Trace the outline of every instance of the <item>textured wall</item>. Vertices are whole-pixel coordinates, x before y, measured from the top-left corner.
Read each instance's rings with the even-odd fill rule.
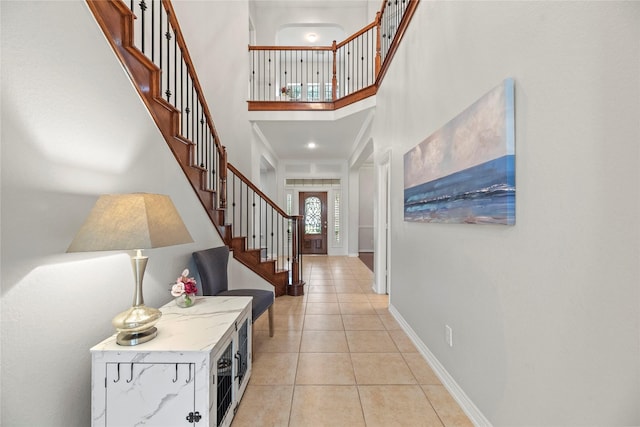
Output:
[[[1,252],[2,319],[1,328],[2,368],[1,424],[7,426],[87,427],[90,423],[90,348],[112,333],[111,318],[132,304],[134,281],[128,254],[116,252],[65,254],[66,249],[101,193],[154,192],[170,195],[196,243],[145,251],[150,258],[144,282],[145,303],[156,307],[170,301],[169,287],[189,261],[191,251],[219,244],[220,239],[167,146],[83,1],[2,1],[1,6],[2,79]]]
[[[372,132],[377,157],[392,149],[392,269],[391,302],[484,415],[496,426],[539,425],[639,425],[640,377],[639,325],[640,285],[640,174],[640,123],[640,4],[633,2],[422,2],[381,88]],[[517,219],[515,227],[409,223],[403,222],[403,155],[507,77],[515,78]],[[445,324],[453,328],[454,348],[445,345]]]

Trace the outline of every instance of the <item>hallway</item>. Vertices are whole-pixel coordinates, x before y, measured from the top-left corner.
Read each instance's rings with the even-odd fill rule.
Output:
[[[373,274],[357,257],[304,256],[305,295],[301,297],[280,296],[275,303],[275,337],[269,338],[267,316],[262,316],[254,326],[254,351],[252,376],[232,426],[296,426],[305,427],[328,426],[468,426],[472,424],[449,394],[387,309],[389,297],[372,293]]]

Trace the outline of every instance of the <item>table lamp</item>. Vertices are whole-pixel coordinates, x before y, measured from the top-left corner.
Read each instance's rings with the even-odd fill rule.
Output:
[[[164,195],[141,193],[127,194],[105,195],[100,196],[85,222],[78,232],[67,251],[72,252],[126,250],[136,250],[131,260],[135,281],[133,304],[131,308],[115,316],[112,323],[118,332],[115,342],[124,346],[132,346],[152,340],[157,334],[156,324],[162,315],[158,309],[144,306],[142,283],[148,257],[142,255],[142,250],[194,242],[169,196]]]

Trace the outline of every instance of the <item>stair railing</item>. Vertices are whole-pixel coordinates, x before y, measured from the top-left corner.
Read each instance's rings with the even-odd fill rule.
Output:
[[[330,46],[249,46],[249,65],[250,71],[249,110],[298,109],[331,110],[353,103],[375,94],[383,76],[417,6],[420,0],[384,0],[374,21],[340,43],[335,42]],[[286,100],[288,104],[270,104]]]
[[[223,187],[226,180],[224,173],[225,149],[220,143],[216,130],[201,87],[172,6],[168,0],[129,0],[129,7],[136,17],[133,30],[134,45],[157,66],[161,73],[159,92],[166,103],[175,108],[180,113],[178,135],[187,142],[195,144],[195,148],[192,152],[191,165],[199,168],[203,171],[205,179],[203,190],[211,191],[218,196],[212,208],[224,209],[226,205],[226,193]]]
[[[126,3],[121,0],[86,0],[89,6],[112,46],[124,65],[152,116],[225,243],[233,248],[234,232],[273,233],[275,229],[267,227],[269,216],[282,215],[282,210],[268,198],[256,195],[261,210],[245,210],[240,212],[241,220],[233,219],[229,224],[226,219],[238,213],[229,210],[227,178],[228,171],[232,172],[234,186],[256,191],[256,187],[227,161],[226,149],[220,142],[200,84],[170,0],[130,0]],[[258,265],[243,263],[276,286],[276,296],[288,293],[295,295],[302,294],[303,285],[297,223],[299,217],[287,216],[278,220],[283,224],[277,231],[285,233],[277,245],[265,238],[260,242],[268,245],[260,250],[267,258],[274,257],[279,260]],[[283,270],[274,275],[268,272],[278,261]],[[243,220],[259,225],[243,229],[237,226]],[[257,212],[263,213],[266,217],[253,217]],[[234,252],[234,257],[243,255]],[[248,219],[241,215],[251,215]]]
[[[254,251],[262,261],[273,261],[277,272],[288,271],[289,278],[288,282],[294,284],[303,282],[302,273],[302,257],[300,257],[300,242],[298,235],[300,216],[290,215],[284,211],[234,167],[229,164],[228,171],[228,191],[227,222],[232,226],[232,236],[244,236],[233,239],[242,241],[237,243],[243,246],[244,251]]]

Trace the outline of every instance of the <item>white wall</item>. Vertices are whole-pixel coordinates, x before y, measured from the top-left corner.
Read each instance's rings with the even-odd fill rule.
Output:
[[[365,165],[359,169],[359,187],[358,198],[359,202],[358,239],[358,252],[373,252],[374,248],[374,196],[376,180],[373,165]]]
[[[435,2],[422,1],[378,94],[376,116],[372,134],[378,155],[392,149],[392,304],[490,422],[495,426],[554,425],[640,425],[640,289],[640,150],[640,3],[632,2]],[[443,125],[508,76],[515,78],[517,218],[514,227],[408,223],[403,222],[403,154]],[[452,326],[454,346],[449,349],[444,340],[444,324]]]
[[[157,307],[171,300],[168,287],[189,263],[191,251],[222,244],[196,196],[83,1],[1,1],[2,101],[1,162],[1,301],[2,395],[0,424],[7,426],[86,426],[90,424],[90,348],[113,333],[111,318],[131,305],[134,282],[128,253],[64,253],[100,193],[157,192],[171,196],[196,243],[146,251],[150,258],[144,282],[145,303]],[[252,280],[232,264],[231,275],[247,282]]]

